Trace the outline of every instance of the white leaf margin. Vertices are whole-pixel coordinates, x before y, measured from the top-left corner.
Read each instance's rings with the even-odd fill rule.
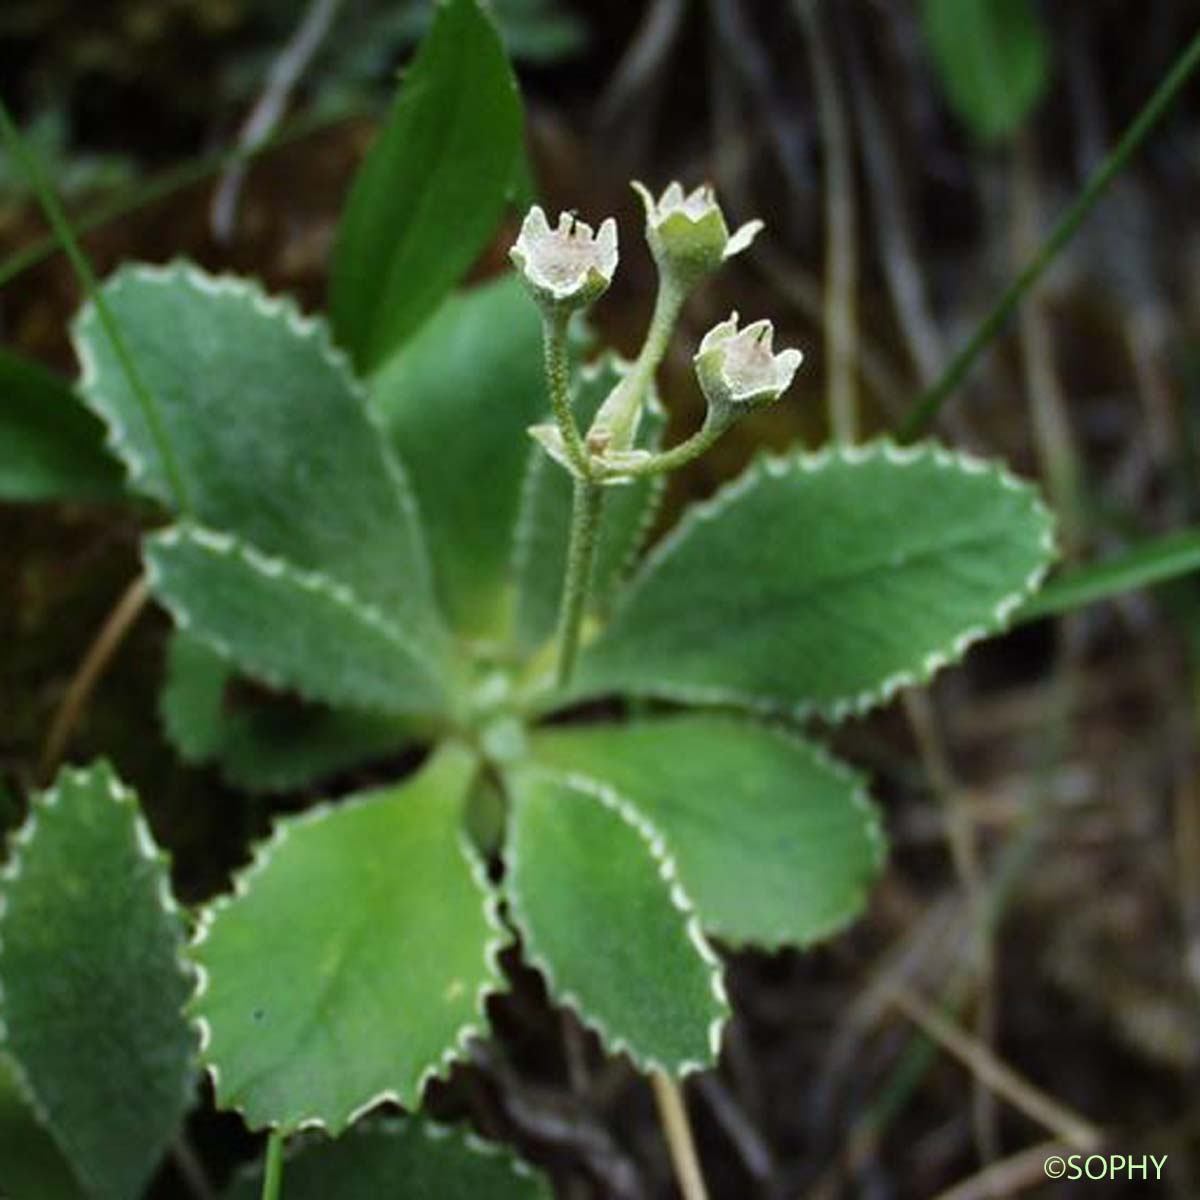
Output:
[[[119,294],[131,281],[172,288],[182,283],[209,297],[228,297],[247,302],[257,314],[271,320],[282,320],[299,341],[314,343],[319,355],[345,386],[375,432],[382,463],[393,484],[399,504],[412,531],[421,589],[433,600],[433,571],[419,510],[403,465],[391,450],[377,418],[373,414],[366,385],[356,374],[347,354],[335,343],[328,322],[322,317],[304,314],[292,296],[267,294],[256,280],[231,274],[211,275],[189,260],[180,257],[163,264],[137,263],[123,266],[103,281],[100,289],[108,294]],[[82,369],[76,390],[106,426],[106,445],[120,461],[128,465],[130,486],[136,484],[174,510],[174,498],[151,485],[153,474],[133,445],[128,428],[119,418],[120,407],[106,397],[101,369],[92,346],[93,329],[100,316],[91,300],[82,307],[70,324],[70,340]],[[104,329],[94,332],[107,340]]]
[[[143,561],[150,590],[174,618],[177,628],[213,649],[230,667],[238,667],[278,691],[291,691],[314,703],[343,705],[350,708],[364,708],[361,698],[348,693],[319,695],[238,654],[225,639],[197,626],[184,599],[164,596],[161,591],[161,570],[152,557],[155,546],[177,546],[190,540],[219,558],[239,559],[258,574],[271,579],[287,579],[301,591],[324,596],[395,645],[426,672],[431,693],[447,699],[437,668],[422,650],[377,607],[366,602],[344,584],[319,571],[302,569],[280,557],[268,555],[237,536],[189,522],[183,522],[143,537]],[[373,711],[401,714],[405,712],[386,703],[372,706]]]
[[[709,1024],[707,1034],[712,1061],[689,1060],[671,1067],[631,1044],[625,1036],[615,1034],[572,990],[561,985],[549,961],[537,947],[520,894],[515,884],[519,859],[515,844],[515,816],[510,817],[503,853],[505,867],[504,892],[514,924],[521,933],[523,957],[543,975],[554,1000],[572,1009],[584,1025],[593,1030],[610,1053],[626,1053],[637,1069],[645,1074],[659,1072],[679,1079],[712,1068],[720,1053],[724,1029],[732,1013],[723,977],[723,964],[702,930],[694,906],[679,880],[677,866],[660,831],[631,803],[610,786],[583,774],[535,766],[522,768],[520,775],[547,778],[581,792],[611,810],[636,832],[652,856],[672,905],[685,917],[685,935],[709,970],[709,990],[720,1012]]]
[[[313,1113],[285,1126],[284,1133],[318,1131],[332,1137],[353,1126],[371,1110],[388,1101],[402,1107],[419,1100],[432,1079],[445,1077],[454,1065],[468,1056],[472,1040],[487,1031],[486,999],[506,987],[500,956],[511,941],[511,933],[500,914],[501,897],[488,878],[485,865],[477,856],[465,830],[459,830],[459,848],[482,902],[482,911],[492,935],[484,945],[483,959],[490,975],[476,990],[475,1015],[461,1025],[438,1060],[426,1067],[412,1084],[412,1096],[406,1100],[398,1088],[383,1088],[343,1115],[338,1122]],[[231,890],[218,895],[199,910],[193,937],[187,947],[189,954],[205,943],[219,914],[250,893],[258,875],[267,869],[276,853],[295,829],[316,825],[352,805],[370,803],[379,794],[367,792],[340,802],[323,802],[295,815],[277,819],[268,837],[256,845],[248,865],[233,875]],[[223,1110],[237,1112],[250,1129],[279,1128],[278,1123],[253,1124],[247,1115],[245,1102],[223,1094],[219,1064],[207,1055],[213,1038],[208,1020],[194,1012],[208,991],[209,973],[202,964],[189,957],[187,961],[196,979],[196,988],[184,1007],[198,1030],[200,1058]],[[390,787],[403,787],[404,780]]]
[[[32,793],[27,818],[7,839],[7,860],[0,869],[0,948],[8,915],[8,889],[22,877],[25,853],[34,844],[42,812],[58,807],[65,788],[89,786],[98,773],[103,780],[109,800],[128,815],[136,856],[155,872],[159,907],[175,927],[175,962],[184,978],[196,979],[195,965],[186,957],[187,915],[170,890],[170,856],[156,843],[135,792],[124,784],[108,761],[101,759],[86,767],[62,767],[51,786]],[[10,1068],[16,1089],[38,1124],[44,1128],[61,1151],[73,1177],[86,1192],[88,1182],[78,1174],[69,1147],[63,1145],[54,1123],[12,1044],[6,1016],[4,979],[0,974],[0,1051]],[[195,1068],[189,1071],[183,1094],[184,1111],[192,1106],[197,1075]],[[199,1049],[193,1038],[192,1064]]]
[[[922,685],[941,669],[959,661],[974,644],[1005,629],[1014,613],[1038,590],[1058,554],[1053,515],[1033,485],[1015,476],[1002,465],[931,441],[904,446],[884,438],[859,445],[832,444],[815,453],[797,452],[785,455],[760,455],[739,477],[721,488],[712,498],[689,506],[676,526],[644,557],[640,569],[618,596],[609,625],[698,526],[713,521],[747,492],[773,477],[784,477],[798,471],[807,474],[817,473],[835,460],[855,467],[882,459],[904,468],[928,460],[943,468],[956,468],[970,475],[991,475],[1006,490],[1021,494],[1042,526],[1039,542],[1046,556],[1015,589],[1000,599],[987,619],[956,637],[947,648],[930,652],[915,669],[895,672],[875,687],[830,703],[807,701],[791,705],[733,688],[669,683],[623,687],[620,691],[701,706],[730,705],[768,717],[785,715],[799,721],[817,715],[835,722],[861,715],[892,700],[902,689]],[[569,689],[564,698],[572,703],[597,693],[583,686]],[[563,704],[564,696],[547,696],[538,711],[552,711]]]
[[[848,788],[851,806],[862,813],[872,857],[872,869],[877,877],[886,865],[889,847],[881,810],[872,798],[867,777],[860,771],[831,753],[825,745],[775,721],[759,721],[741,714],[697,712],[670,714],[678,719],[690,715],[723,723],[734,728],[764,733],[810,757]],[[733,936],[717,923],[704,922],[697,913],[697,920],[706,933],[732,949],[757,949],[772,952],[791,947],[808,950],[831,939],[858,920],[866,906],[871,888],[876,879],[872,877],[861,882],[846,914],[818,927],[804,939],[797,939],[782,928],[762,939]],[[622,730],[643,729],[653,730],[658,722],[652,717],[623,722],[612,727]],[[635,796],[627,795],[621,798],[648,829],[657,829],[640,809]],[[576,777],[590,780],[594,788],[612,790],[612,785],[586,771],[569,773]],[[656,831],[668,858],[675,862],[668,835]],[[542,732],[552,735],[556,731],[551,727]],[[537,739],[533,740],[535,760]]]

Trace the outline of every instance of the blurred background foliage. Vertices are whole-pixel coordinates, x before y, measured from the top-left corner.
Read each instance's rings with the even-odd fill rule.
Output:
[[[1200,590],[1189,581],[1024,627],[974,653],[915,703],[851,724],[838,747],[872,772],[896,852],[868,916],[849,936],[815,954],[736,955],[732,975],[736,1012],[721,1069],[690,1091],[714,1197],[987,1196],[987,1163],[1003,1173],[995,1194],[1072,1195],[1023,1150],[1062,1133],[1028,1105],[1033,1087],[1108,1134],[1112,1151],[1169,1153],[1168,1176],[1153,1195],[1200,1195],[1200,794],[1196,772]],[[783,343],[803,346],[809,360],[790,400],[749,420],[671,486],[663,521],[736,471],[760,447],[822,440],[826,389],[849,389],[870,432],[892,428],[950,360],[1200,27],[1198,0],[493,0],[526,92],[535,175],[547,205],[622,220],[623,269],[596,316],[603,333],[627,354],[635,348],[652,299],[653,273],[627,180],[714,182],[736,221],[761,214],[769,228],[754,250],[690,305],[662,382],[675,437],[693,427],[702,410],[689,371],[692,346],[728,309],[775,317]],[[347,184],[431,8],[424,0],[342,0],[285,98],[278,128],[297,135],[250,166],[224,232],[212,216],[222,170],[208,159],[235,144],[316,0],[6,0],[0,8],[0,80],[76,218],[120,208],[85,239],[98,269],[185,254],[212,268],[251,272],[322,307],[332,232]],[[1087,561],[1200,519],[1200,87],[1187,90],[936,424],[939,436],[1038,476],[1059,511],[1067,559]],[[629,1198],[672,1194],[648,1094],[624,1064],[607,1060],[569,1019],[566,1040],[533,975],[494,1014],[502,1038],[434,1095],[435,1110],[516,1142],[554,1172],[563,1196]],[[138,515],[126,507],[76,503],[0,507],[0,815],[15,824],[48,726],[95,631],[137,570]],[[176,761],[154,719],[167,622],[150,614],[117,656],[78,726],[71,755],[107,754],[143,794],[186,901],[212,894],[275,810],[300,807],[313,796],[250,797]],[[45,230],[23,179],[0,158],[0,335],[7,346],[72,376],[64,323],[79,301],[72,275],[56,255],[17,271]],[[252,1148],[235,1120],[202,1110],[192,1136],[217,1177]],[[494,274],[514,231],[510,220],[475,271]],[[998,1100],[988,1072],[999,1061],[1018,1082]],[[1090,1182],[1088,1197],[1141,1194],[1130,1184]],[[180,1194],[169,1166],[157,1194]]]

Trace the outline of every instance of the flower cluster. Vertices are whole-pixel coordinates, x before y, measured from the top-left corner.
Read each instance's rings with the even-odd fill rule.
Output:
[[[537,426],[530,431],[552,456],[579,477],[598,482],[624,482],[630,477],[670,470],[705,450],[740,415],[778,399],[791,383],[803,357],[795,348],[774,352],[772,322],[761,319],[739,330],[736,313],[707,332],[694,358],[696,374],[709,408],[703,430],[672,450],[657,454],[635,449],[633,441],[653,375],[664,354],[678,313],[691,288],[730,258],[746,250],[763,227],[761,220],[748,221],[732,233],[710,187],[701,185],[689,194],[675,181],[657,199],[640,183],[633,184],[645,207],[647,240],[660,272],[659,300],[642,351],[601,407],[586,436],[575,426],[563,370],[551,372],[550,386],[557,424]],[[609,288],[619,260],[616,223],[610,216],[596,229],[565,212],[553,228],[540,206],[532,207],[509,254],[531,294],[547,316],[548,362],[565,363],[566,318],[597,300]]]

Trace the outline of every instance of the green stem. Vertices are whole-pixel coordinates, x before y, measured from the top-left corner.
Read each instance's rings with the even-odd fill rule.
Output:
[[[982,352],[995,338],[1025,294],[1049,267],[1059,252],[1072,238],[1101,197],[1166,111],[1200,63],[1200,35],[1198,31],[1147,103],[1050,233],[1034,257],[1010,285],[970,339],[953,359],[942,376],[911,409],[899,427],[898,436],[901,441],[910,441],[925,431],[947,399],[956,391]]]
[[[272,1129],[268,1136],[265,1170],[261,1195],[261,1200],[280,1200],[282,1189],[284,1136],[278,1129]]]
[[[557,685],[562,689],[570,682],[577,658],[596,550],[598,531],[603,499],[603,487],[586,480],[576,479],[575,484],[569,546],[559,617]]]
[[[159,456],[177,508],[186,514],[190,507],[182,477],[170,448],[160,411],[138,372],[131,352],[105,299],[89,262],[79,246],[56,194],[43,173],[34,153],[28,147],[13,120],[6,105],[0,99],[0,129],[16,162],[24,172],[58,240],[69,259],[85,292],[93,304],[131,389],[136,397]]]
[[[660,276],[659,286],[653,311],[645,340],[636,360],[626,376],[605,401],[596,415],[591,428],[593,433],[606,432],[606,449],[622,451],[632,447],[646,393],[670,343],[678,317],[686,297],[686,292],[668,277]]]
[[[642,477],[653,476],[676,470],[697,458],[713,446],[732,423],[732,419],[713,419],[711,411],[701,428],[684,441],[670,449],[625,466],[611,466],[606,471],[606,475],[613,477]]]
[[[547,311],[543,323],[544,333],[543,340],[547,385],[554,417],[568,457],[577,475],[587,479],[592,471],[591,460],[582,440],[571,406],[570,397],[570,371],[567,341],[568,315]]]

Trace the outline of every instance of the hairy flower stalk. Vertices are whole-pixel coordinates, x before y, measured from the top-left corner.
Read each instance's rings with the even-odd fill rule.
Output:
[[[566,464],[579,479],[591,475],[590,458],[570,408],[567,330],[571,314],[587,307],[608,289],[619,260],[615,220],[607,217],[595,234],[590,226],[568,213],[561,213],[557,227],[551,228],[542,208],[535,206],[528,213],[509,255],[543,314],[547,385],[557,428],[557,438],[549,438],[541,428],[535,433],[550,452]]]

